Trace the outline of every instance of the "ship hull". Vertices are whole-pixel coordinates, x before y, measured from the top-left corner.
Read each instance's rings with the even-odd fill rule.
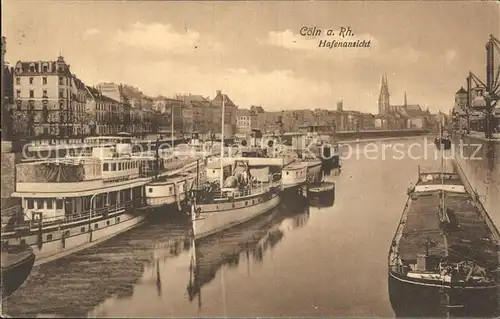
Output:
[[[419,178],[414,188],[408,190],[408,199],[389,250],[388,270],[389,276],[389,292],[392,306],[398,316],[410,317],[436,317],[447,316],[488,317],[498,315],[500,299],[499,290],[500,283],[498,275],[498,242],[499,234],[480,202],[476,201],[477,197],[464,177],[460,173],[459,167],[454,164],[454,173],[419,173]]]
[[[438,149],[442,149],[447,150],[451,148],[451,140],[445,139],[441,140],[435,140],[435,144]]]
[[[388,281],[389,294],[391,305],[397,317],[446,317],[448,312],[454,316],[479,317],[491,317],[498,316],[500,311],[499,298],[499,288],[494,286],[458,287],[453,287],[423,282],[411,281],[406,278],[402,278],[397,273],[389,272]]]
[[[320,162],[316,162],[312,163],[306,163],[308,164],[307,171],[307,179],[309,183],[321,181],[322,177],[322,163]]]
[[[25,281],[31,272],[34,265],[35,259],[35,255],[30,248],[25,257],[13,264],[6,267],[2,267],[1,274],[1,283],[2,299],[7,297],[14,293]]]
[[[91,220],[91,230],[89,230],[89,221],[87,220],[64,225],[59,228],[45,228],[41,230],[30,230],[17,238],[16,234],[3,236],[3,241],[8,240],[9,244],[18,244],[22,242],[30,246],[36,256],[35,266],[36,266],[52,261],[93,246],[142,224],[145,219],[145,214],[140,214],[128,213],[124,211],[119,211],[104,217]],[[40,245],[40,236],[42,240]]]
[[[329,207],[334,205],[335,199],[335,183],[319,183],[315,185],[314,184],[309,186],[307,192],[307,197],[312,206],[319,207]]]
[[[201,212],[193,222],[194,235],[196,239],[203,238],[248,221],[256,217],[265,213],[278,206],[281,200],[281,196],[280,192],[275,191],[272,191],[246,198],[239,198],[232,201],[218,204],[201,204],[197,206]]]

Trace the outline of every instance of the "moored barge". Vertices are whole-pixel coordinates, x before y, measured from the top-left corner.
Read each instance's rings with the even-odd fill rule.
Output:
[[[462,314],[488,316],[499,310],[498,290],[499,286],[499,253],[500,235],[487,214],[477,196],[469,185],[459,167],[455,162],[455,170],[451,174],[437,171],[424,173],[419,171],[417,184],[408,190],[408,199],[389,251],[389,287],[391,294],[391,302],[397,316],[428,316],[411,305],[425,305],[429,307],[452,309],[459,308]]]

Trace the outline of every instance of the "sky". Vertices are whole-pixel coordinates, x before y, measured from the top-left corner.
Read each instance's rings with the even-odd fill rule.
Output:
[[[432,2],[388,1],[384,2],[284,1],[267,2],[127,1],[53,1],[3,0],[2,31],[7,40],[6,60],[12,65],[17,61],[55,60],[61,54],[75,74],[88,85],[111,81],[136,86],[149,96],[190,93],[213,97],[217,90],[222,90],[241,108],[248,108],[252,105],[261,105],[268,111],[323,108],[335,110],[337,101],[343,99],[345,109],[376,113],[382,73],[387,75],[392,104],[403,104],[405,91],[409,104],[419,104],[434,111],[448,111],[453,105],[455,92],[462,86],[469,71],[485,79],[485,44],[491,34],[500,37],[500,6],[498,2]],[[358,40],[371,41],[368,48],[333,48],[317,47],[321,40],[351,41]],[[300,36],[303,26],[323,30],[320,36]],[[349,27],[354,35],[343,38],[337,32]],[[326,36],[327,29],[333,29],[335,36]]]

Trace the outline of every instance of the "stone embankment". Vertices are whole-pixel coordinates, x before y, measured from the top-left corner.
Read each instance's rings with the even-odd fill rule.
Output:
[[[480,196],[480,200],[498,229],[500,226],[500,140],[487,140],[478,136],[468,136],[464,137],[456,136],[454,139],[453,150],[457,161],[472,186]]]

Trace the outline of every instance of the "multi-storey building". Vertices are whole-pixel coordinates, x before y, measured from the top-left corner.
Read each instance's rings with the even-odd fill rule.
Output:
[[[179,100],[182,100],[186,110],[188,112],[186,116],[185,124],[187,127],[185,131],[189,132],[196,131],[203,134],[207,134],[214,130],[213,114],[214,108],[211,107],[211,103],[209,98],[201,95],[191,95],[193,94],[181,95],[180,94],[175,97]],[[218,125],[220,126],[220,122]]]
[[[122,104],[120,109],[123,114],[123,126],[127,132],[138,135],[149,133],[153,131],[153,126],[155,113],[153,109],[153,99],[147,96],[141,91],[139,89],[132,86],[112,83],[99,83],[96,87],[102,94]]]
[[[0,73],[1,79],[0,78],[1,82],[0,81],[1,89],[1,98],[2,96],[1,105],[3,111],[5,104],[5,96],[4,89],[5,91],[4,82],[5,71],[6,67],[5,63],[6,45],[6,38],[2,36],[1,39],[1,75]]]
[[[2,66],[0,71],[1,77],[0,85],[1,87],[1,122],[2,138],[12,138],[13,129],[12,122],[13,118],[12,109],[11,107],[13,103],[13,70],[5,61],[6,46],[6,42],[5,37],[2,37],[1,50],[1,62]]]
[[[125,131],[127,130],[124,123],[125,113],[125,109],[124,104],[109,97],[104,95],[98,90],[92,87],[87,87],[87,102],[86,106],[87,112],[91,115],[91,119],[89,122],[89,134],[94,135],[106,135],[115,134],[121,131]]]
[[[211,104],[214,109],[212,114],[213,118],[213,131],[217,133],[221,133],[222,127],[222,101],[225,101],[224,107],[225,105],[224,134],[226,136],[233,136],[236,132],[237,111],[237,107],[233,102],[226,94],[222,94],[220,90],[216,90],[216,96],[212,99]]]
[[[70,67],[61,56],[55,61],[20,61],[16,63],[14,71],[15,111],[17,115],[15,119],[18,125],[14,124],[17,130],[21,130],[29,137],[44,135],[45,136],[73,136],[83,134],[84,128],[86,96],[86,89],[82,82],[70,71]]]
[[[250,134],[252,130],[252,129],[257,128],[257,115],[250,110],[246,109],[238,109],[237,112],[237,133],[244,134]]]

